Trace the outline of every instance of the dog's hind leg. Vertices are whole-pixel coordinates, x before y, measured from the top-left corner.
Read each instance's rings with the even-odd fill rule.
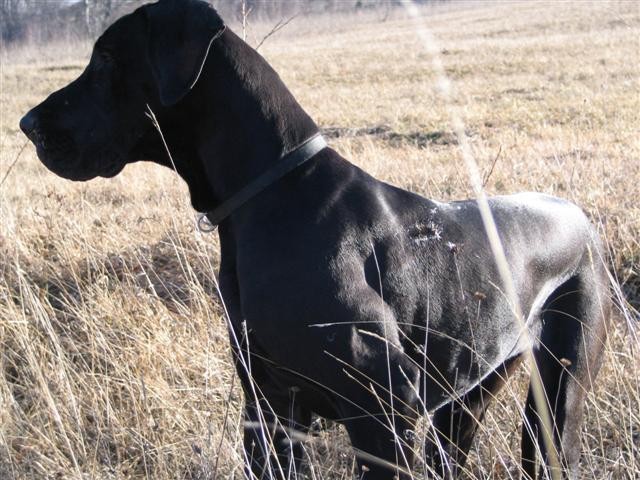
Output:
[[[425,441],[424,452],[425,464],[430,474],[435,475],[439,478],[455,478],[461,473],[478,427],[484,416],[491,402],[521,361],[521,356],[511,357],[488,376],[478,385],[459,399],[450,402],[437,409],[433,415],[432,421],[435,438]]]
[[[605,338],[605,324],[608,314],[608,298],[603,267],[599,265],[593,265],[588,260],[576,274],[554,291],[544,304],[542,312],[542,329],[538,343],[534,348],[534,356],[540,375],[553,425],[553,439],[563,478],[577,478],[578,461],[581,452],[580,431],[585,399],[601,364]],[[541,419],[530,387],[525,406],[525,418],[522,434],[522,463],[523,473],[530,478],[535,478],[536,470],[535,444],[539,448],[548,469],[549,460],[541,428]],[[540,478],[544,477],[545,471],[540,471]]]

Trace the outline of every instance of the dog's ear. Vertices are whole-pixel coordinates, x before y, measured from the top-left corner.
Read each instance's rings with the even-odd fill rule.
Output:
[[[158,87],[161,101],[164,106],[173,105],[179,101],[194,87],[201,73],[213,40],[223,33],[225,25],[215,10],[208,4],[199,0],[160,0],[159,2],[146,6],[145,11],[148,22],[148,56],[154,78]]]

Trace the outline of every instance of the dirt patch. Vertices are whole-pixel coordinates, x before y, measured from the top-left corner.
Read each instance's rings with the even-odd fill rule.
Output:
[[[82,66],[76,65],[60,65],[58,66],[49,66],[41,68],[40,70],[44,72],[50,72],[71,71],[81,70],[85,67]]]
[[[449,131],[415,131],[406,133],[402,133],[395,131],[390,127],[386,125],[376,125],[378,126],[356,128],[336,127],[327,127],[322,129],[322,133],[328,138],[351,138],[368,136],[377,138],[387,142],[390,146],[395,147],[410,145],[416,146],[420,148],[436,145],[444,146],[453,145],[457,145],[458,141],[455,134]],[[466,134],[472,135],[471,131]]]

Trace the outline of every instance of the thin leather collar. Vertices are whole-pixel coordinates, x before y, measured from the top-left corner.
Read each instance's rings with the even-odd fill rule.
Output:
[[[198,224],[201,231],[211,231],[232,213],[248,201],[294,169],[307,161],[328,146],[321,133],[317,133],[289,152],[282,155],[274,165],[225,201],[215,209],[200,216]]]

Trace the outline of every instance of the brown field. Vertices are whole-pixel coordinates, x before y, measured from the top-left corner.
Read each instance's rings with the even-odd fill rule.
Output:
[[[618,297],[598,386],[588,397],[582,441],[581,479],[640,479],[640,379],[637,312],[640,264],[640,10],[635,2],[462,4],[421,11],[420,20],[395,11],[387,20],[374,13],[344,18],[299,18],[260,49],[311,114],[325,130],[333,147],[380,179],[440,200],[471,197],[472,190],[449,119],[452,108],[461,113],[474,155],[485,177],[488,194],[535,190],[571,199],[587,211],[606,240],[610,270],[627,294],[628,302]],[[0,278],[0,479],[242,478],[240,390],[232,368],[222,312],[214,289],[218,258],[217,236],[197,231],[186,188],[174,173],[150,164],[129,165],[116,179],[74,183],[57,178],[41,165],[29,143],[1,187]],[[87,60],[87,44],[2,51],[0,126],[0,181],[26,141],[17,126],[20,115],[78,75]],[[467,479],[508,479],[518,475],[520,414],[525,386],[523,369],[490,410],[468,463]],[[341,428],[330,426],[309,439],[307,447],[310,463],[306,479],[352,479],[353,458]],[[431,60],[415,28],[426,23],[440,43],[439,56],[453,85],[451,104],[439,96]],[[415,478],[424,478],[422,464],[416,465]]]

